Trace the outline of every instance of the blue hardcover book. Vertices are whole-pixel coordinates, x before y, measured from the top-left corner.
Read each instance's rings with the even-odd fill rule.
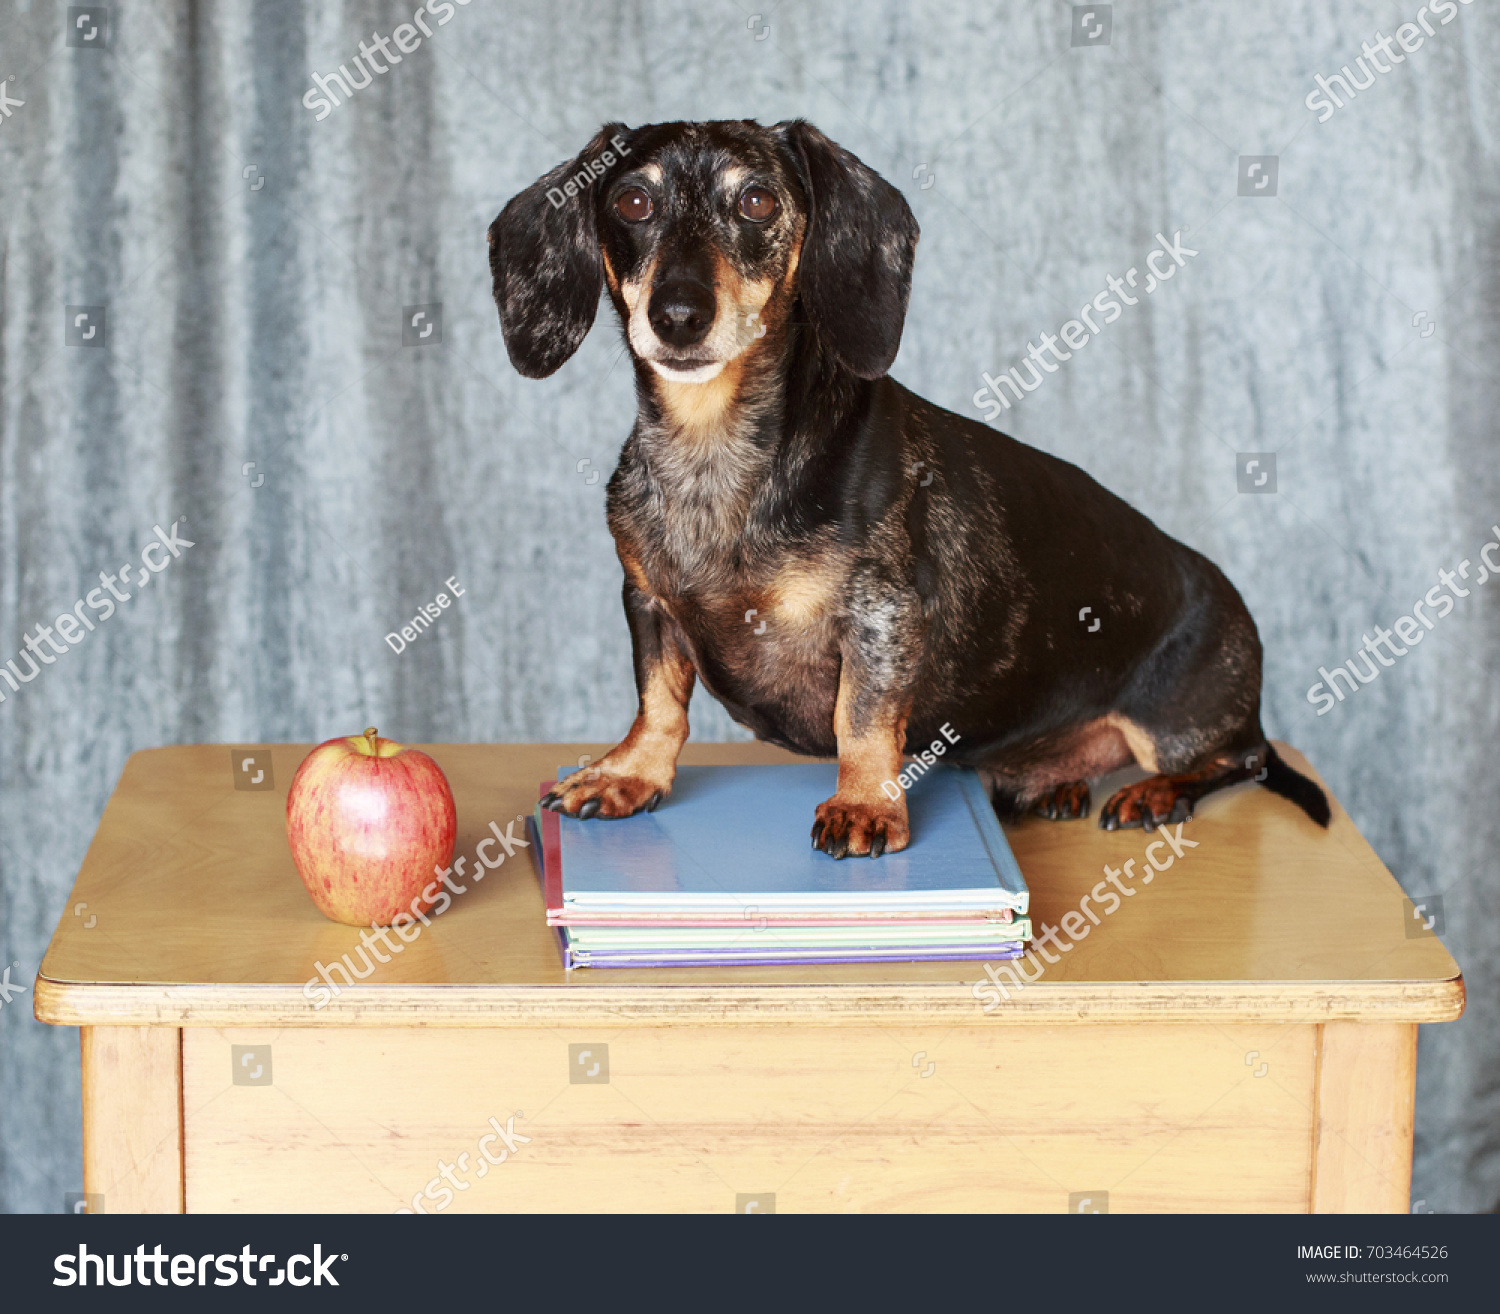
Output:
[[[817,805],[834,793],[838,767],[831,763],[754,766],[681,766],[671,796],[654,812],[618,820],[559,818],[563,907],[580,914],[603,911],[741,915],[750,904],[767,914],[830,913],[877,917],[884,914],[1028,911],[1028,890],[980,779],[972,769],[942,767],[929,772],[906,795],[913,841],[900,853],[837,860],[811,849],[809,835]],[[559,780],[578,768],[559,768]]]

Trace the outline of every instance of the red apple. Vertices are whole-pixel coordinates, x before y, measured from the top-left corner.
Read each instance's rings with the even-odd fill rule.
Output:
[[[400,912],[427,911],[436,900],[422,893],[451,862],[456,842],[456,811],[449,785],[435,761],[428,754],[379,737],[372,727],[364,735],[335,738],[319,745],[302,761],[291,783],[287,800],[287,831],[294,863],[316,906],[329,919],[351,925],[388,925]]]

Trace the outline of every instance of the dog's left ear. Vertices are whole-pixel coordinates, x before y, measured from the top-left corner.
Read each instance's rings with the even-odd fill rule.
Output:
[[[493,288],[509,357],[519,373],[535,379],[550,376],[574,354],[594,321],[603,283],[603,268],[596,223],[596,187],[628,151],[630,130],[616,122],[604,126],[576,158],[559,165],[513,198],[488,229]]]
[[[845,366],[861,378],[876,379],[887,373],[898,352],[906,313],[919,226],[902,193],[853,155],[801,119],[778,126],[795,158],[810,212],[798,267],[799,292],[809,317]]]

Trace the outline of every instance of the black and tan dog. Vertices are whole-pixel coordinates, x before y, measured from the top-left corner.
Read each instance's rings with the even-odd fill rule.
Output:
[[[1241,598],[1219,570],[1072,466],[917,397],[887,376],[902,334],[919,227],[900,192],[807,123],[608,124],[583,151],[511,200],[489,230],[494,291],[511,361],[525,376],[547,377],[576,352],[607,286],[634,361],[640,410],[608,489],[608,518],[622,566],[640,709],[623,743],[547,797],[550,808],[581,817],[621,817],[656,806],[671,790],[695,678],[756,736],[803,753],[839,758],[836,793],[816,809],[813,844],[835,857],[898,851],[910,842],[905,796],[888,797],[907,748],[957,734],[948,759],[992,772],[1000,810],[1067,818],[1088,814],[1088,779],[1136,761],[1153,774],[1111,796],[1100,817],[1107,829],[1183,821],[1204,794],[1252,777],[1328,824],[1323,792],[1277,757],[1260,727],[1261,643]]]

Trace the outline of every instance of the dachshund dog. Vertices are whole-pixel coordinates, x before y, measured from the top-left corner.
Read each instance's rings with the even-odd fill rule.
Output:
[[[635,366],[639,413],[608,487],[608,519],[620,561],[640,705],[624,741],[546,796],[547,807],[577,817],[623,817],[654,808],[671,791],[695,679],[758,737],[801,753],[838,758],[836,792],[815,810],[812,845],[836,858],[897,852],[911,838],[901,776],[905,757],[947,733],[948,759],[987,771],[1001,815],[1087,816],[1090,779],[1135,762],[1152,775],[1113,794],[1100,813],[1106,830],[1182,822],[1206,794],[1252,777],[1326,826],[1330,809],[1321,789],[1278,757],[1260,727],[1261,643],[1246,606],[1221,571],[1071,465],[918,397],[886,375],[900,346],[919,228],[901,192],[805,121],[606,125],[584,151],[511,199],[489,229],[492,281],[509,358],[525,377],[547,377],[577,351],[607,287]]]

